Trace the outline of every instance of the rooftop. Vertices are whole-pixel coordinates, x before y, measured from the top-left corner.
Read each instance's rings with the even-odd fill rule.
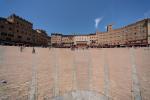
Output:
[[[8,18],[16,18],[21,20],[29,24],[34,25],[32,23],[26,20],[21,17],[20,17],[15,14],[10,15]]]
[[[114,30],[118,30],[126,28],[134,25],[140,23],[144,21],[146,22],[150,20],[150,18],[146,18],[146,19],[141,20],[128,25],[120,27],[121,28],[112,29]],[[106,31],[102,32],[97,32],[100,33],[109,33]]]

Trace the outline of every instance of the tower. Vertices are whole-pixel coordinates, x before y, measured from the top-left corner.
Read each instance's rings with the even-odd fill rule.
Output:
[[[112,29],[113,24],[109,24],[107,27],[107,32],[111,31]]]

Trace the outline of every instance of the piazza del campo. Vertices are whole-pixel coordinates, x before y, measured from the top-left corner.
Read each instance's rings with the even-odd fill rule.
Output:
[[[25,15],[23,16],[13,13],[6,17],[0,17],[0,100],[150,100],[150,20],[149,16],[125,25],[120,25],[120,27],[114,27],[118,23],[107,22],[105,30],[101,30],[97,25],[101,24],[104,18],[103,17],[95,19],[95,31],[83,34],[84,33],[73,32],[69,33],[59,32],[53,32],[49,33],[46,29],[42,29],[42,27],[34,27],[38,25],[34,21],[26,19]],[[68,14],[69,9],[65,9]],[[150,14],[150,10],[149,12],[144,14]],[[122,21],[122,23],[126,21],[127,19]]]

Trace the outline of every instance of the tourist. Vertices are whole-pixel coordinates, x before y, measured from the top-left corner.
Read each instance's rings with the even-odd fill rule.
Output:
[[[21,45],[20,50],[21,53],[23,51],[23,47]]]
[[[33,47],[32,53],[35,53],[35,48]]]

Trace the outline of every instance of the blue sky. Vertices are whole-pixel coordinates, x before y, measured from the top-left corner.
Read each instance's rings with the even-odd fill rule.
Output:
[[[6,17],[13,13],[15,13],[20,16],[32,22],[34,26],[34,29],[42,29],[46,30],[49,35],[53,32],[59,32],[64,34],[81,33],[83,34],[95,32],[96,31],[95,24],[95,20],[96,18],[100,18],[102,19],[99,24],[98,26],[98,30],[101,31],[105,31],[105,26],[108,24],[113,23],[115,24],[113,28],[118,28],[129,24],[147,17],[150,17],[150,0],[0,0],[0,16],[2,17]]]

